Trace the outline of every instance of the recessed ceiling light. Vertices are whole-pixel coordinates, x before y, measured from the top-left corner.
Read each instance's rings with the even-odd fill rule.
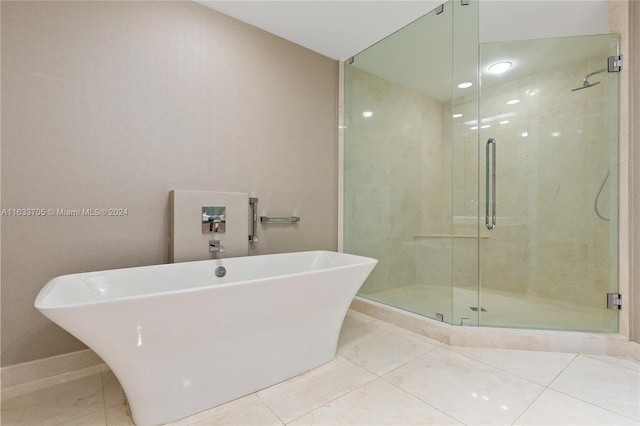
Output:
[[[454,113],[452,117],[455,118],[459,118],[463,116],[463,114],[459,113],[455,114]]]
[[[489,66],[487,70],[491,73],[496,74],[500,74],[505,72],[510,69],[513,65],[513,63],[508,61],[502,61],[493,64]]]
[[[472,127],[469,129],[474,130],[478,129],[478,126],[476,126]]]
[[[482,129],[489,128],[492,126],[490,125],[485,125],[481,126]]]
[[[512,99],[514,100],[510,100],[506,103],[509,105],[513,105],[516,104],[520,102],[520,100],[516,99]]]
[[[503,120],[505,121],[500,121],[499,124],[507,124],[511,121],[507,120]]]
[[[522,137],[527,137],[528,136],[528,132],[524,132],[520,135],[522,135]]]
[[[562,133],[555,131],[557,132],[553,132],[551,135],[551,136],[556,137],[560,136],[561,134]]]
[[[372,116],[373,114],[373,112],[369,111],[365,111],[362,113],[363,117],[368,118]]]
[[[465,82],[458,84],[458,88],[464,89],[467,88],[471,87],[473,84],[470,82]]]

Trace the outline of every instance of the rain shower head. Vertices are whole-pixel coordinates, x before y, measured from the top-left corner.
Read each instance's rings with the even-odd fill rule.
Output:
[[[576,91],[584,89],[589,88],[596,85],[600,83],[600,81],[595,82],[593,83],[589,83],[588,80],[585,80],[582,86],[577,88],[571,89],[571,91]]]
[[[571,91],[575,91],[585,89],[596,85],[600,83],[600,81],[592,83],[591,84],[588,80],[591,76],[604,72],[608,70],[607,68],[605,68],[586,74],[583,81],[582,86],[571,90]]]

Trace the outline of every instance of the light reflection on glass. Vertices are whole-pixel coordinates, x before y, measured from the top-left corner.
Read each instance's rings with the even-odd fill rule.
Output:
[[[505,72],[510,69],[513,65],[513,63],[509,61],[502,61],[493,64],[489,66],[487,70],[491,73],[496,74],[500,74]]]

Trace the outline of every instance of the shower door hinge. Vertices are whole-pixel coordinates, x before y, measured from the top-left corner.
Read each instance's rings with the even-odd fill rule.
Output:
[[[609,56],[608,59],[608,72],[619,72],[622,70],[623,66],[623,59],[622,55],[617,55],[619,56]]]
[[[436,10],[436,15],[440,15],[439,14],[443,13],[444,9],[444,4],[440,4],[435,10]]]
[[[470,0],[461,0],[461,5],[464,6],[468,6],[470,4]]]
[[[618,310],[622,309],[622,299],[620,294],[616,293],[607,293],[607,309],[618,309]]]

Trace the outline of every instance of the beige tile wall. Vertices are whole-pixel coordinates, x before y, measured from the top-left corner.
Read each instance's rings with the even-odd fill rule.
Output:
[[[66,273],[163,263],[168,260],[169,191],[173,189],[243,192],[260,197],[259,214],[301,216],[301,224],[257,229],[261,240],[250,249],[250,254],[337,248],[337,62],[191,2],[2,2],[2,207],[6,209],[127,209],[124,216],[63,216],[48,212],[45,217],[2,216],[2,364],[9,365],[77,350],[84,346],[35,311],[32,304],[41,287],[51,278]]]
[[[533,75],[484,90],[481,116],[490,117],[506,111],[515,113],[508,124],[495,124],[481,134],[481,141],[493,136],[498,141],[499,187],[499,220],[503,223],[493,232],[482,231],[489,239],[486,247],[483,285],[497,290],[507,290],[590,306],[600,307],[609,288],[607,282],[617,282],[616,197],[611,195],[611,189],[616,189],[616,169],[610,166],[609,157],[618,155],[607,142],[616,138],[615,123],[610,124],[609,110],[616,111],[617,96],[610,96],[610,81],[615,78],[605,73],[593,77],[591,81],[602,82],[593,88],[572,92],[571,88],[577,87],[587,72],[603,68],[607,54],[605,35],[603,53],[597,57]],[[600,214],[613,219],[608,223],[596,217],[593,207],[595,197],[610,168],[611,174],[602,191],[598,202]],[[520,99],[520,104],[505,106],[509,99]],[[526,130],[528,137],[520,136]]]
[[[447,204],[442,202],[442,175],[446,172],[440,161],[425,161],[424,158],[440,158],[442,154],[441,133],[442,105],[434,100],[354,67],[348,67],[345,112],[345,141],[344,166],[347,171],[344,181],[345,199],[349,200],[344,207],[344,250],[377,258],[379,262],[361,291],[374,292],[416,282],[415,237],[427,230],[434,232],[445,225],[439,222],[447,218]],[[373,111],[373,117],[364,118],[363,111]],[[421,205],[415,194],[421,194],[425,205]]]

